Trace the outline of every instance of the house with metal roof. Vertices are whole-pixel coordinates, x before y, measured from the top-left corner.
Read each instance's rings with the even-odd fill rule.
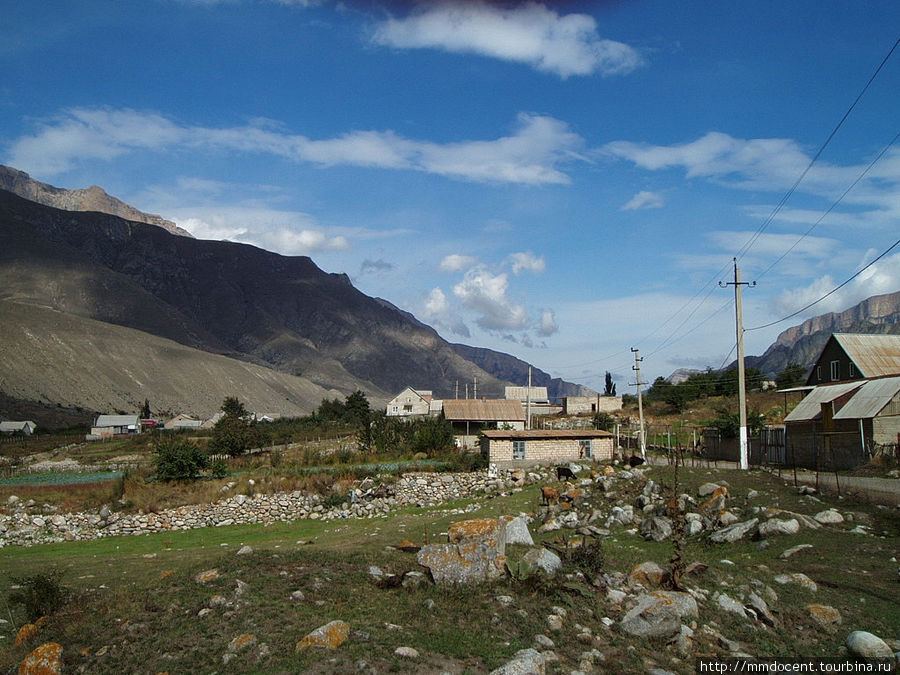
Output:
[[[7,434],[16,434],[29,435],[33,434],[37,426],[33,421],[19,421],[8,420],[4,421],[0,421],[0,433]]]
[[[458,447],[474,448],[479,446],[478,436],[484,429],[498,429],[523,430],[525,426],[525,411],[520,401],[503,399],[451,399],[443,401],[443,416],[451,423]]]
[[[420,417],[439,414],[442,401],[433,399],[432,390],[416,390],[411,387],[407,387],[386,404],[386,415],[394,417]]]
[[[542,464],[547,465],[573,461],[577,462],[611,460],[614,452],[615,435],[607,431],[582,429],[578,430],[486,430],[482,431],[480,442],[482,455],[492,464],[504,467]]]
[[[95,421],[86,440],[95,440],[120,435],[136,434],[141,432],[141,423],[139,415],[99,415]]]
[[[828,469],[844,469],[867,463],[876,449],[888,447],[896,448],[900,440],[900,372],[894,375],[816,386],[785,419],[786,437],[786,460],[799,466]]]
[[[900,335],[862,334],[836,333],[831,335],[811,370],[807,380],[807,385],[814,385],[900,374]]]

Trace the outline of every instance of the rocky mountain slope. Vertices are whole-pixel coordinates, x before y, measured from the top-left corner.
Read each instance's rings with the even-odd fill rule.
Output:
[[[843,312],[824,314],[810,319],[781,333],[773,344],[760,356],[746,356],[746,366],[759,369],[768,376],[774,377],[790,363],[797,363],[807,368],[812,366],[831,334],[835,332],[873,334],[900,334],[900,292],[870,297]]]
[[[159,226],[174,234],[191,237],[190,233],[158,215],[145,213],[111,196],[98,186],[94,186],[84,189],[66,190],[35,180],[27,173],[0,164],[0,189],[6,190],[26,199],[48,206],[69,211],[93,211],[117,216],[129,220]]]
[[[183,411],[207,419],[217,411],[225,397],[237,395],[255,412],[294,416],[307,414],[315,409],[323,399],[339,396],[340,392],[321,387],[308,380],[242,361],[193,349],[173,341],[128,328],[64,313],[54,309],[0,299],[0,363],[2,367],[1,387],[8,397],[94,411],[136,412],[148,398],[154,414],[176,414]]]
[[[162,228],[99,213],[69,212],[40,205],[0,190],[0,299],[56,310],[58,319],[70,315],[128,327],[204,351],[237,358],[308,379],[325,389],[348,393],[360,388],[377,404],[408,386],[432,389],[436,396],[451,396],[456,381],[479,380],[479,392],[486,396],[502,395],[506,383],[458,355],[436,332],[387,303],[369,297],[356,290],[345,275],[323,273],[308,257],[286,257],[246,245],[174,236]],[[71,348],[56,352],[54,366],[61,371],[73,365],[67,359],[79,351]],[[19,362],[4,359],[0,379],[4,392]],[[46,392],[32,391],[34,399],[45,399]]]

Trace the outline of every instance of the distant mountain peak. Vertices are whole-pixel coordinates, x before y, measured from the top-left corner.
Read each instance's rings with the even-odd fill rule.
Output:
[[[158,215],[145,213],[110,195],[101,187],[94,185],[84,189],[69,190],[56,187],[32,178],[28,173],[0,164],[0,189],[6,190],[26,199],[47,206],[67,211],[96,212],[104,213],[132,221],[154,225],[180,236],[193,237],[190,233]]]

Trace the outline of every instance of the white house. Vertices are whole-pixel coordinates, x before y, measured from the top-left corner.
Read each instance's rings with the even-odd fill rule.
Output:
[[[88,436],[88,440],[93,440],[121,435],[137,434],[141,432],[141,424],[139,415],[99,415],[95,421]]]
[[[416,390],[410,387],[408,387],[386,404],[386,416],[393,416],[407,417],[414,416],[426,416],[432,413],[435,408],[439,412],[441,407],[434,404],[440,404],[440,401],[434,401],[431,390]]]

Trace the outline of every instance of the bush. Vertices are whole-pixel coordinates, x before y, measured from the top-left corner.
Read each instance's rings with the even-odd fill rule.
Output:
[[[159,480],[167,481],[178,480],[192,480],[198,478],[203,470],[209,467],[209,457],[205,452],[186,439],[174,439],[161,442],[157,447],[156,468],[156,475]]]
[[[9,604],[22,605],[29,622],[33,622],[43,616],[50,616],[63,607],[71,596],[71,592],[59,583],[59,571],[53,570],[49,572],[36,574],[25,578],[13,578],[14,583],[19,587],[9,594]]]

